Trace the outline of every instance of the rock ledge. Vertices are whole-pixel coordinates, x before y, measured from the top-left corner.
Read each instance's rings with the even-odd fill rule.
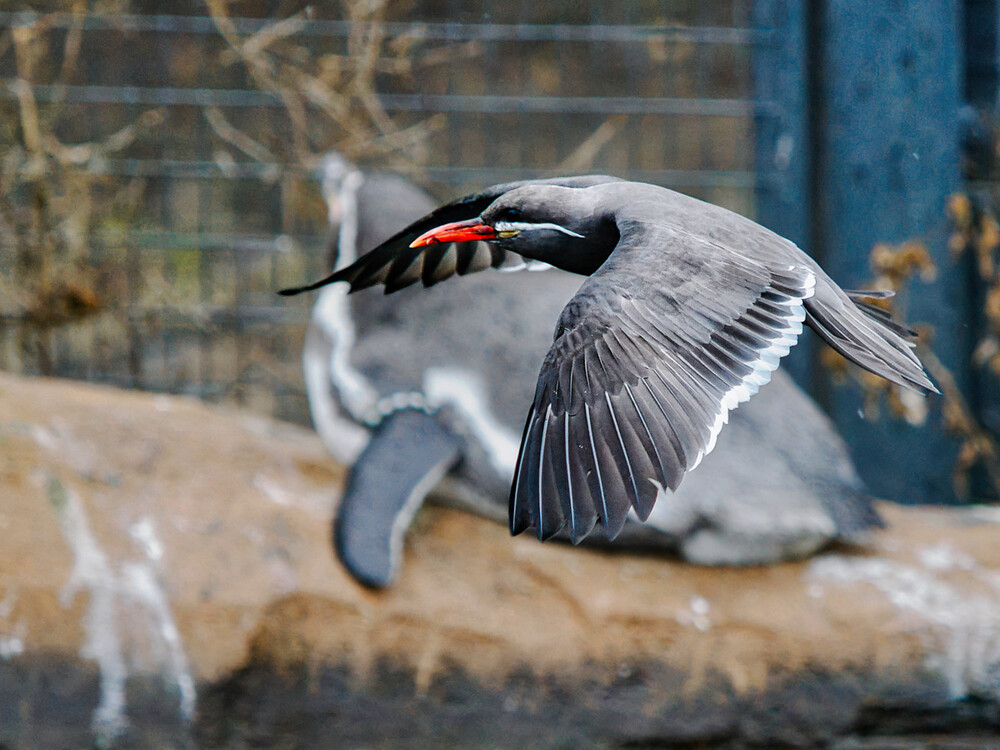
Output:
[[[0,748],[85,745],[244,747],[842,747],[989,747],[1000,726],[1000,514],[991,509],[881,508],[890,524],[865,550],[835,549],[809,562],[748,570],[694,568],[660,557],[629,556],[509,538],[504,527],[436,507],[424,510],[409,537],[402,576],[395,589],[377,594],[357,586],[331,556],[329,520],[343,474],[308,431],[175,398],[0,374]]]

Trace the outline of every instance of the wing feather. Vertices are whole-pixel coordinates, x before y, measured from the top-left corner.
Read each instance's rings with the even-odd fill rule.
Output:
[[[503,183],[478,193],[461,198],[438,208],[405,228],[377,247],[367,252],[350,265],[310,284],[280,291],[281,295],[293,295],[313,290],[334,282],[348,282],[353,292],[383,283],[388,294],[420,281],[427,287],[456,275],[464,275],[481,271],[491,267],[500,268],[508,259],[508,253],[495,244],[486,245],[477,242],[459,243],[449,247],[435,244],[410,249],[409,244],[422,234],[444,224],[471,219],[478,216],[498,197],[515,188],[533,183],[574,187],[583,187],[621,181],[613,176],[588,175]]]
[[[556,338],[544,361],[521,449],[520,466],[525,467],[512,491],[518,513],[512,528],[525,526],[524,506],[539,538],[548,539],[568,524],[570,538],[577,543],[599,523],[610,539],[622,529],[630,509],[645,520],[663,488],[672,491],[712,448],[730,410],[751,397],[763,385],[800,334],[805,316],[804,301],[812,294],[816,276],[807,265],[772,269],[689,235],[679,236],[662,228],[624,233],[618,247],[603,267],[586,282],[561,315]],[[655,283],[648,270],[667,261],[666,283]]]
[[[599,518],[599,509],[604,505],[603,494],[595,461],[589,422],[584,415],[572,420],[568,412],[564,416],[568,438],[567,460],[574,490],[574,505],[576,512],[576,521],[571,529],[573,542],[577,543],[592,531]]]
[[[509,519],[511,535],[516,535],[530,528],[533,522],[530,510],[527,506],[528,498],[527,493],[522,492],[527,476],[525,454],[522,450],[517,459],[509,504]],[[521,441],[521,445],[524,445],[534,424],[535,410],[532,406],[527,419]]]

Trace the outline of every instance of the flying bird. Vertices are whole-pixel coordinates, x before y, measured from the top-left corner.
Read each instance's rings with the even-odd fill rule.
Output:
[[[576,544],[600,525],[610,540],[622,530],[630,510],[645,521],[660,493],[674,490],[712,449],[730,411],[757,392],[797,340],[805,323],[846,358],[894,383],[922,393],[937,392],[912,349],[914,334],[867,300],[890,296],[888,291],[843,291],[812,259],[788,241],[741,215],[661,187],[601,175],[505,183],[440,207],[346,267],[313,284],[280,292],[293,295],[339,281],[348,282],[352,293],[382,283],[387,294],[420,281],[427,287],[449,277],[503,266],[513,254],[588,277],[558,317],[552,345],[544,359],[524,429],[509,499],[509,522],[512,535],[534,528],[539,540],[548,539],[565,529]]]

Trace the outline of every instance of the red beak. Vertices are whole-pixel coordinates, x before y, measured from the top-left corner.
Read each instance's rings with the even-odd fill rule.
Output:
[[[435,243],[441,243],[489,240],[497,238],[496,229],[484,223],[478,218],[468,220],[445,224],[430,230],[421,235],[410,244],[410,248],[414,248]]]

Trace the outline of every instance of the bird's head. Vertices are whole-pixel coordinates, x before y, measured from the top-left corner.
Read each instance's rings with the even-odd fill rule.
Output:
[[[589,275],[601,265],[614,248],[618,240],[618,230],[613,220],[601,211],[595,192],[588,188],[572,188],[549,185],[527,185],[509,191],[500,196],[476,218],[442,225],[427,231],[411,243],[411,248],[441,242],[487,241],[496,243],[506,250],[531,259],[542,261],[571,272]]]

